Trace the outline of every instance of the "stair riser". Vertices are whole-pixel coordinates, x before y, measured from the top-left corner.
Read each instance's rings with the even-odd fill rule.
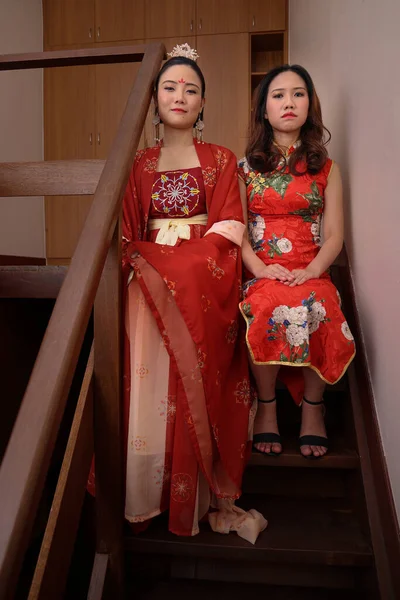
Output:
[[[259,564],[261,563],[244,564],[237,561],[215,560],[196,558],[153,555],[150,561],[148,555],[130,554],[127,561],[127,571],[131,580],[137,577],[144,578],[165,578],[168,571],[168,578],[177,579],[202,580],[244,583],[256,583],[281,586],[295,586],[344,590],[355,590],[369,569],[328,566]]]
[[[308,469],[282,468],[277,467],[271,468],[267,466],[248,466],[245,473],[243,483],[243,492],[249,494],[264,494],[268,496],[285,496],[303,498],[342,498],[346,496],[346,488],[343,472],[336,470],[322,471],[318,469]],[[268,461],[274,460],[279,461],[279,458],[269,458]]]

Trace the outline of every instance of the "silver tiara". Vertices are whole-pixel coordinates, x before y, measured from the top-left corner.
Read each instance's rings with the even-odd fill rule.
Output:
[[[166,53],[169,58],[178,57],[185,57],[192,60],[196,62],[199,56],[196,50],[191,48],[188,43],[183,43],[185,44],[175,46],[170,53]]]

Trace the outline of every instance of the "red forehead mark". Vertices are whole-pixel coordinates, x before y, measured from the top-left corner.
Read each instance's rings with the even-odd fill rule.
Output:
[[[178,80],[178,83],[186,83],[186,81],[182,78]]]

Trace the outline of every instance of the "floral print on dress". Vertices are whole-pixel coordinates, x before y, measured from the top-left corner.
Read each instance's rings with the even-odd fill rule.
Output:
[[[164,214],[173,214],[176,216],[188,216],[195,210],[198,204],[200,196],[200,188],[195,176],[187,171],[176,171],[172,172],[161,173],[159,177],[153,183],[152,204],[154,211]]]
[[[249,167],[248,162],[246,157],[244,157],[238,161],[238,166],[239,172],[242,176],[242,174],[247,175],[249,174]]]
[[[164,418],[165,422],[169,423],[173,423],[175,420],[177,407],[176,406],[176,395],[168,395],[166,399],[162,400],[158,408],[159,415]]]
[[[145,153],[147,149],[141,149],[137,151],[135,155],[135,161],[137,164]]]
[[[188,501],[191,497],[194,491],[194,486],[193,481],[190,475],[186,473],[177,473],[172,476],[171,483],[171,498],[176,502],[183,503]]]
[[[202,171],[203,177],[204,185],[210,187],[211,187],[215,186],[216,182],[216,170],[214,167],[208,166]]]
[[[131,439],[131,446],[133,450],[137,452],[141,452],[145,451],[146,447],[146,439],[141,437],[142,436],[136,436],[135,439]]]
[[[344,321],[341,325],[341,330],[345,338],[349,341],[353,341],[354,339],[349,327],[347,321]]]
[[[290,212],[289,214],[302,216],[303,221],[308,222],[313,222],[315,217],[313,215],[317,214],[321,214],[324,206],[324,199],[320,192],[316,181],[311,182],[311,193],[303,193],[297,192],[298,195],[305,199],[308,203],[308,207],[295,210]]]
[[[234,344],[236,341],[238,333],[238,324],[236,320],[232,320],[229,326],[225,338],[226,336],[226,341],[231,344]]]
[[[284,362],[299,363],[308,362],[309,346],[309,339],[312,334],[317,331],[321,323],[325,323],[331,321],[326,316],[326,311],[323,305],[325,301],[322,298],[319,302],[315,300],[316,295],[313,291],[309,297],[303,300],[301,305],[296,307],[291,307],[287,305],[279,305],[273,311],[268,323],[270,327],[267,332],[269,342],[281,339],[285,340],[285,347],[280,354],[280,361]]]
[[[267,242],[269,248],[268,252],[268,256],[273,259],[276,255],[278,256],[282,256],[282,254],[286,254],[292,251],[292,242],[288,239],[282,236],[278,237],[273,233],[271,237]]]
[[[264,232],[266,227],[264,218],[259,215],[253,213],[249,213],[248,229],[250,241],[252,248],[254,252],[258,252],[263,249],[264,241]]]
[[[157,486],[163,486],[167,484],[170,480],[171,476],[171,470],[164,466],[164,468],[157,468],[156,471],[155,475],[153,477]]]
[[[209,299],[203,294],[201,298],[201,306],[203,311],[206,312],[210,309],[211,305],[211,303]]]
[[[286,193],[289,184],[292,182],[293,178],[290,174],[274,173],[266,175],[267,174],[257,174],[253,171],[250,171],[249,176],[251,179],[251,183],[249,187],[249,200],[252,201],[255,195],[262,196],[267,188],[272,188],[283,199]]]
[[[165,278],[163,278],[164,281],[168,288],[170,292],[173,297],[176,295],[176,291],[175,286],[176,288],[176,282],[170,281],[169,281]]]
[[[249,380],[248,378],[244,378],[242,381],[238,382],[234,394],[236,398],[236,403],[242,403],[246,405],[250,404],[251,398],[251,392]]]
[[[316,245],[320,245],[321,243],[321,231],[320,233],[321,227],[321,219],[320,215],[318,215],[315,220],[313,220],[310,227],[311,233],[313,237],[313,240]]]
[[[149,173],[155,173],[157,168],[158,161],[158,157],[153,157],[155,158],[150,158],[146,159],[146,160],[143,167],[144,171],[148,172]]]
[[[220,171],[223,171],[227,163],[228,159],[226,152],[222,150],[218,150],[217,152],[216,159],[217,164]]]
[[[250,303],[243,303],[241,307],[243,313],[246,319],[248,326],[252,326],[251,325],[254,321],[254,316],[253,316],[251,307]]]
[[[216,261],[212,257],[208,257],[207,259],[209,272],[210,271],[211,272],[213,277],[219,280],[225,275],[225,271],[217,265]]]
[[[141,379],[145,378],[149,373],[149,370],[145,365],[141,364],[136,366],[136,375]]]
[[[198,383],[202,383],[202,372],[204,371],[207,354],[204,352],[199,348],[197,352],[197,363],[196,367],[192,370],[192,374],[191,378]]]

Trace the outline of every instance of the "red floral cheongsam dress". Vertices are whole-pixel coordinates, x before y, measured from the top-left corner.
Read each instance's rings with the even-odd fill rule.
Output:
[[[332,384],[341,378],[355,354],[353,337],[341,311],[339,294],[326,271],[319,279],[311,279],[301,285],[291,288],[276,280],[250,278],[244,285],[244,298],[239,307],[247,325],[246,342],[253,362],[260,365],[309,366],[326,382]],[[329,158],[322,170],[316,175],[307,174],[296,176],[290,174],[288,168],[264,174],[251,169],[245,158],[239,161],[239,174],[246,184],[248,204],[248,224],[249,240],[255,253],[267,265],[278,263],[290,270],[306,268],[319,251],[321,220],[324,208],[324,194],[333,162]],[[290,391],[297,403],[302,401],[301,384]],[[291,368],[289,378],[299,379]]]

